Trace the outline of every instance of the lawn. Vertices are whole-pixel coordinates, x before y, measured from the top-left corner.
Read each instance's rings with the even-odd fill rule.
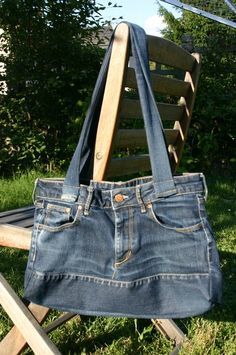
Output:
[[[189,340],[183,346],[181,354],[193,354],[236,355],[236,329],[235,325],[236,317],[236,219],[236,183],[232,178],[208,177],[209,197],[207,203],[207,208],[212,226],[215,233],[220,256],[224,280],[223,299],[223,304],[205,315],[176,321],[179,326],[187,335]],[[63,354],[113,354],[117,355],[128,354],[168,354],[172,348],[172,342],[164,338],[152,327],[151,322],[144,320],[136,320],[124,318],[83,317],[71,321],[54,331],[50,336]],[[31,197],[35,179],[39,174],[34,171],[9,180],[0,180],[0,211],[11,209],[32,204]],[[0,248],[0,270],[19,295],[23,294],[23,276],[27,258],[27,252],[6,248]],[[0,315],[0,338],[2,339],[12,325],[6,314],[1,308]],[[50,314],[49,319],[54,319],[58,313],[54,311]]]

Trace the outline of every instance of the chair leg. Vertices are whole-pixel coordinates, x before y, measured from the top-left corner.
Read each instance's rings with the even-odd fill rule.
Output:
[[[2,340],[0,343],[0,354],[3,353],[6,355],[15,355],[20,354],[23,349],[27,346],[27,342],[23,336],[18,328],[14,325],[10,331],[8,333]],[[39,324],[41,324],[45,319],[49,313],[50,309],[31,303],[28,306],[28,308],[34,317],[35,317]]]
[[[170,339],[174,340],[175,344],[175,347],[171,353],[171,355],[176,355],[178,354],[183,343],[187,338],[185,335],[172,319],[152,319],[152,322],[161,334]]]
[[[45,332],[29,310],[20,299],[2,275],[0,273],[0,303],[11,319],[16,326],[20,331],[27,342],[35,354],[41,355],[45,354],[50,355],[59,355],[60,353],[58,349],[48,337]],[[41,307],[41,311],[38,313],[44,313],[44,318],[49,310]],[[2,353],[1,349],[0,352],[1,353],[7,354],[8,348],[6,348],[6,342]],[[19,335],[13,331],[19,340]],[[15,343],[15,337],[14,340]]]
[[[0,354],[9,355],[17,355],[21,353],[25,348],[28,344],[23,336],[16,326],[14,326],[3,339],[0,343]],[[80,319],[80,316],[74,313],[65,312],[45,327],[43,328],[47,335],[48,334],[57,328],[71,319],[76,317]],[[50,309],[30,303],[28,308],[33,315],[40,325],[44,320],[50,311]]]
[[[57,328],[61,325],[65,323],[71,319],[74,318],[78,318],[79,322],[81,320],[79,315],[74,313],[68,312],[64,312],[66,313],[61,314],[58,318],[49,324],[44,328],[44,330],[47,334],[51,332]]]
[[[174,340],[176,345],[182,344],[185,339],[186,341],[186,337],[185,335],[181,330],[175,323],[173,320],[169,319],[152,319],[152,322],[157,329],[165,336],[166,336],[170,339]]]

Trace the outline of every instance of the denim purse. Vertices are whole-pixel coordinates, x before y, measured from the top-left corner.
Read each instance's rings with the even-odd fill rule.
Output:
[[[134,179],[124,182],[99,182],[91,180],[91,164],[99,116],[113,39],[112,37],[96,84],[91,103],[76,150],[69,166],[65,179],[37,179],[35,189],[35,215],[31,246],[25,276],[25,297],[34,303],[61,310],[90,315],[122,316],[144,318],[178,318],[192,316],[206,312],[221,299],[221,276],[218,254],[215,242],[205,209],[206,188],[204,175],[200,173],[172,176],[161,121],[151,89],[146,41],[146,35],[140,27],[129,23],[132,54],[147,137],[152,171],[152,176]]]

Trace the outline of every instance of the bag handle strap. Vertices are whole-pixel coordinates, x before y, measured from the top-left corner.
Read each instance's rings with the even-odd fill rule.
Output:
[[[151,85],[146,34],[142,28],[134,24],[130,26],[131,47],[134,60],[134,64],[136,77],[145,127],[150,157],[151,166],[155,190],[158,195],[169,195],[177,192],[172,175],[167,149],[164,132],[160,115],[156,104]]]
[[[80,181],[89,179],[89,174],[92,151],[95,145],[96,133],[105,86],[107,73],[111,54],[114,37],[114,31],[105,54],[103,61],[94,89],[91,100],[80,135],[80,139],[72,158],[64,181],[62,199],[73,201],[77,199]]]
[[[137,25],[125,22],[129,25],[130,34],[131,48],[134,59],[134,65],[141,105],[145,126],[152,170],[154,187],[157,195],[165,196],[176,193],[175,186],[170,166],[161,119],[159,114],[151,87],[146,35],[143,29]],[[62,198],[68,200],[75,201],[78,196],[79,186],[81,179],[88,174],[88,169],[91,159],[91,147],[94,147],[99,116],[105,85],[107,72],[114,38],[114,32],[113,32],[95,87],[92,97],[91,104],[87,114],[76,150],[73,156],[64,181]]]

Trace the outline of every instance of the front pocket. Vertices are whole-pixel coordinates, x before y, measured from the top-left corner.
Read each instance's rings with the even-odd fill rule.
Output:
[[[82,208],[76,204],[69,204],[61,203],[61,201],[52,202],[48,202],[44,201],[44,217],[42,221],[38,225],[38,229],[44,229],[49,231],[56,232],[70,227],[78,222],[79,218],[80,212]]]
[[[51,203],[48,203],[45,209],[45,219],[44,224],[50,226],[59,226],[63,224],[68,223],[72,217],[71,215],[71,211],[72,207],[70,206],[65,206],[55,205]]]
[[[189,233],[196,231],[203,228],[202,221],[200,215],[197,197],[195,195],[185,196],[178,195],[173,197],[165,199],[153,201],[153,202],[147,205],[148,214],[152,220],[159,224],[163,228],[176,231],[176,232]]]

